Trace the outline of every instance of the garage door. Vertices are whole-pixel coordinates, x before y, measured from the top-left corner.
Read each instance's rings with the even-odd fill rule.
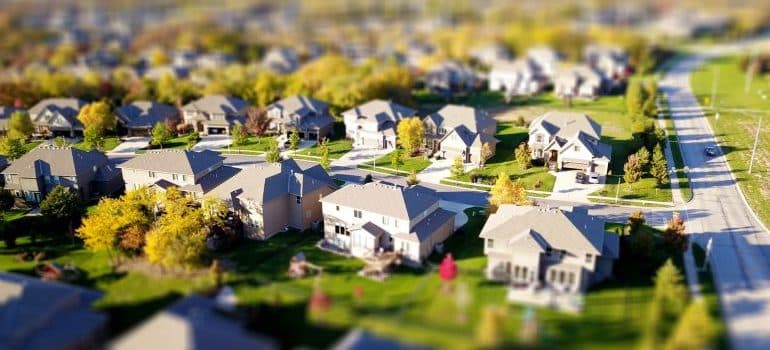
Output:
[[[208,134],[211,135],[222,134],[226,134],[226,129],[224,128],[219,128],[211,127],[209,128],[208,129]]]
[[[562,164],[562,169],[569,169],[582,170],[586,170],[587,168],[587,163],[573,162],[565,162],[563,163]]]

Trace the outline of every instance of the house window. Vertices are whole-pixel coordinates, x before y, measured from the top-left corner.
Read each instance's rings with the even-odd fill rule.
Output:
[[[564,284],[565,280],[565,273],[564,271],[560,271],[559,274],[559,282],[560,284]]]
[[[537,135],[536,138],[536,142],[541,143],[543,142],[543,135]]]
[[[354,217],[357,218],[362,218],[362,212],[359,210],[354,210]]]
[[[505,265],[505,272],[509,274],[510,274],[511,270],[511,264],[510,262],[506,262]]]
[[[296,202],[297,204],[301,204],[301,198],[302,200],[301,196],[296,196]]]
[[[388,218],[389,217],[383,216],[382,219],[382,224],[387,225],[389,221]]]
[[[340,209],[339,205],[336,206],[336,211],[339,211]]]
[[[585,259],[586,263],[591,263],[593,259],[592,255],[590,254],[586,254],[586,258]]]
[[[409,250],[409,243],[404,241],[401,241],[400,250],[402,252],[408,252]]]
[[[154,178],[155,176],[155,172],[150,171],[149,170],[148,175],[150,178]]]
[[[549,277],[549,281],[554,282],[556,281],[556,271],[554,270],[550,270]]]
[[[568,284],[573,285],[574,283],[575,276],[574,272],[570,272],[568,276]]]
[[[494,247],[494,240],[492,239],[487,239],[487,248],[491,248],[490,249]]]
[[[186,175],[182,175],[182,181],[186,181]]]
[[[174,181],[178,180],[178,175],[176,174],[172,174],[172,178]]]
[[[574,150],[576,152],[580,152],[581,150],[580,146],[579,145],[575,145]]]
[[[514,276],[515,278],[519,278],[520,272],[520,268],[518,265],[514,267]],[[506,263],[507,267],[508,272],[510,268],[510,263],[508,262]]]

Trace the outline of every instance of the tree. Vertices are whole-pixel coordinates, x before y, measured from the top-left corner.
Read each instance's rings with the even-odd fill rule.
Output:
[[[638,158],[633,154],[628,157],[628,161],[624,165],[624,173],[623,177],[625,182],[631,185],[637,182],[641,177],[641,167]]]
[[[150,65],[154,67],[162,66],[168,64],[169,60],[168,56],[164,50],[160,48],[153,49],[150,55]]]
[[[281,161],[281,157],[280,152],[276,138],[268,138],[268,144],[266,154],[265,156],[268,163],[276,163]]]
[[[705,303],[701,300],[695,300],[688,305],[669,338],[665,344],[664,349],[669,350],[707,349],[711,347],[716,335],[716,328]]]
[[[102,149],[104,142],[104,136],[102,131],[96,127],[92,126],[86,128],[84,132],[84,143],[86,148],[90,150],[95,149]]]
[[[9,190],[5,189],[0,189],[0,211],[4,212],[9,210],[14,206],[15,202],[15,198],[14,196]]]
[[[193,131],[188,134],[186,140],[186,145],[188,150],[193,148],[200,140],[200,135],[196,132]]]
[[[649,171],[650,159],[650,154],[646,147],[642,146],[635,154],[635,155],[639,163],[641,173],[647,172]]]
[[[27,140],[31,136],[34,131],[34,126],[32,122],[28,113],[24,111],[14,111],[11,115],[8,121],[8,133],[7,137],[19,139],[23,140]]]
[[[289,138],[289,149],[293,151],[296,151],[299,147],[300,141],[299,130],[295,127]]]
[[[247,109],[246,131],[253,135],[258,137],[264,135],[268,128],[270,123],[270,118],[268,118],[266,113],[264,109],[256,107],[251,107]]]
[[[207,229],[204,210],[193,205],[193,201],[190,197],[182,195],[175,188],[168,190],[162,199],[165,213],[154,224],[151,230],[147,233],[144,251],[148,261],[166,268],[184,267],[188,268],[198,265],[206,247],[205,241]]]
[[[492,152],[490,144],[485,142],[482,145],[480,152],[479,168],[483,169],[485,166],[487,159],[492,156]]]
[[[646,79],[643,83],[644,92],[645,100],[642,106],[642,111],[645,116],[652,118],[657,118],[657,96],[658,90],[657,81],[654,79]]]
[[[417,174],[415,170],[412,170],[412,171],[407,177],[406,181],[409,186],[413,186],[419,184],[420,180],[418,179]]]
[[[61,136],[57,136],[53,141],[54,146],[61,148],[68,147],[72,144],[63,137]]]
[[[63,67],[69,64],[74,63],[77,53],[76,47],[72,44],[64,43],[66,44],[60,44],[55,50],[49,59],[49,63],[53,66],[59,68]]]
[[[664,130],[660,128],[655,128],[654,130],[654,134],[656,141],[656,143],[661,145],[661,147],[665,149],[667,143],[666,140],[667,136],[665,130]]]
[[[453,162],[450,168],[450,172],[453,178],[458,178],[462,176],[465,174],[462,158],[458,155],[453,159]]]
[[[505,325],[505,321],[507,317],[506,309],[496,306],[488,306],[483,309],[481,318],[476,328],[475,337],[476,344],[483,349],[493,349],[501,347],[503,341],[503,337]]]
[[[211,196],[205,196],[201,202],[201,207],[203,215],[203,220],[206,225],[222,225],[226,216],[227,216],[228,210],[227,204],[221,199],[217,197]]]
[[[265,71],[256,77],[252,94],[254,98],[253,99],[257,106],[264,107],[276,100],[281,96],[286,83],[283,78],[269,71]]]
[[[655,178],[658,185],[664,183],[668,178],[668,167],[667,162],[665,158],[661,149],[660,144],[657,144],[654,149],[652,159],[650,170],[650,174]]]
[[[0,151],[7,157],[12,160],[18,159],[26,153],[24,145],[20,139],[5,137],[0,144]]]
[[[240,146],[246,143],[247,136],[246,132],[244,128],[241,124],[235,124],[231,129],[232,145],[235,146]]]
[[[628,228],[628,234],[632,234],[636,232],[640,226],[644,224],[646,221],[644,213],[640,210],[632,212],[629,216],[627,224]]]
[[[88,104],[82,107],[77,118],[83,125],[85,129],[92,128],[96,128],[102,133],[115,127],[116,120],[114,115],[111,111],[110,106],[105,102],[93,102],[95,103]]]
[[[421,120],[416,117],[402,119],[397,126],[398,143],[406,152],[408,156],[413,155],[418,148],[423,144],[424,136],[424,126]]]
[[[318,148],[318,152],[321,158],[319,163],[325,171],[329,171],[331,163],[329,156],[328,138],[324,138],[319,143]]]
[[[392,168],[398,170],[401,165],[403,165],[403,159],[401,151],[398,147],[390,154],[390,164]]]
[[[684,308],[688,301],[689,294],[687,287],[684,282],[684,277],[674,264],[670,258],[659,268],[656,274],[655,281],[655,286],[653,298],[655,302],[660,303],[663,312],[674,316],[678,315]]]
[[[495,184],[490,191],[489,206],[490,213],[494,213],[500,206],[504,204],[527,205],[531,204],[527,196],[524,186],[518,181],[512,181],[506,172],[502,171],[498,176],[498,178]]]
[[[629,116],[634,117],[638,115],[642,112],[642,108],[645,101],[645,96],[643,87],[639,79],[631,79],[628,84],[626,91],[626,102],[627,112]]]
[[[157,122],[154,126],[152,130],[152,145],[158,146],[162,149],[163,145],[169,141],[173,136],[171,131],[166,127],[165,123]]]
[[[531,165],[531,153],[527,144],[523,142],[515,149],[515,158],[518,165],[521,170],[527,170]]]
[[[40,204],[40,213],[44,216],[57,222],[66,222],[69,235],[73,236],[73,222],[81,217],[83,212],[83,208],[78,196],[67,188],[57,185],[43,200]]]
[[[683,220],[678,212],[675,212],[672,217],[668,222],[663,234],[663,241],[668,250],[674,253],[684,253],[688,248],[689,242],[688,237],[685,231],[685,225]]]

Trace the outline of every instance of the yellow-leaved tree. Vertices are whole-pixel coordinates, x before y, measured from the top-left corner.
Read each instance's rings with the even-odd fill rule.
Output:
[[[195,206],[191,198],[181,195],[177,189],[172,187],[166,193],[163,203],[165,213],[155,223],[147,236],[144,251],[148,261],[166,268],[183,267],[188,268],[198,265],[206,247],[205,239],[207,231],[204,216],[203,209]]]
[[[502,171],[498,176],[498,178],[495,184],[490,191],[489,206],[489,212],[494,213],[502,204],[530,205],[531,203],[527,197],[526,189],[524,187],[519,181],[512,181],[506,172]]]
[[[115,125],[116,121],[115,117],[107,103],[99,101],[83,106],[79,112],[78,116],[78,120],[83,124],[84,128],[94,128],[102,132],[112,129]]]
[[[397,124],[397,136],[399,145],[406,151],[408,156],[412,156],[417,149],[423,144],[424,136],[425,135],[423,122],[417,117],[412,117],[403,119]]]

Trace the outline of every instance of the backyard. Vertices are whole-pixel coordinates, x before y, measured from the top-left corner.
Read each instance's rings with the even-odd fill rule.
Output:
[[[770,121],[767,117],[767,109],[770,104],[765,98],[770,90],[765,76],[756,76],[750,81],[748,94],[746,90],[746,76],[741,70],[738,57],[733,56],[711,60],[700,67],[691,75],[691,85],[693,92],[704,107],[707,117],[725,156],[745,196],[755,212],[766,225],[770,225],[770,207],[764,203],[770,192],[770,179],[767,174],[770,167],[770,140],[767,136],[770,132]],[[758,142],[755,160],[751,174],[747,173],[760,116],[764,116]],[[719,71],[714,110],[710,110],[710,96],[716,69]],[[719,112],[718,121],[714,112]]]

